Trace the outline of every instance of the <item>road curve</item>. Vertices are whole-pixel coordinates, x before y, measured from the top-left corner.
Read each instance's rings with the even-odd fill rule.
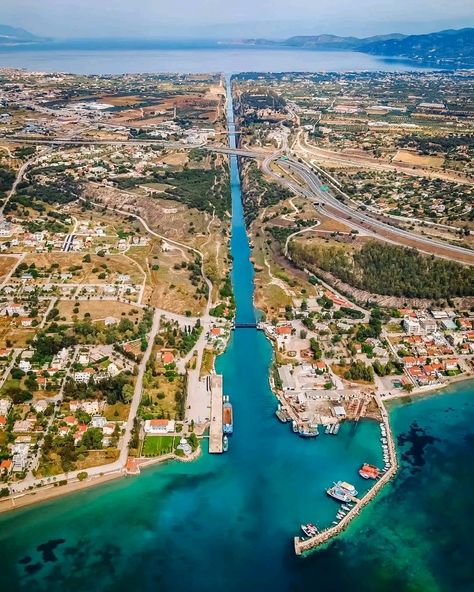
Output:
[[[264,172],[296,193],[301,195],[320,205],[319,209],[328,216],[341,220],[348,225],[372,235],[380,240],[418,249],[420,251],[465,264],[474,265],[474,251],[466,248],[415,234],[380,221],[344,204],[338,200],[328,191],[322,189],[323,184],[308,164],[298,162],[292,159],[282,160],[273,156],[265,159],[262,166]],[[270,167],[271,161],[277,161],[280,166],[298,176],[303,182],[302,186],[277,175]]]

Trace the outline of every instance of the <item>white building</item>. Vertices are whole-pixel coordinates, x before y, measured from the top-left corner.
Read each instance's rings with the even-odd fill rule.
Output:
[[[30,362],[26,360],[20,360],[19,365],[19,369],[26,373],[30,371],[32,366]]]
[[[420,325],[423,330],[427,333],[432,333],[436,331],[437,329],[437,324],[434,318],[424,317],[420,319]]]
[[[22,472],[26,467],[27,462],[28,458],[29,447],[29,443],[17,443],[13,445],[12,451],[13,455],[12,461],[13,465],[12,470],[14,472]]]
[[[90,425],[94,428],[98,428],[103,429],[107,422],[106,418],[100,415],[94,415],[91,419]]]
[[[26,311],[23,305],[16,303],[9,303],[3,310],[4,314],[8,315],[9,316],[17,315],[22,316],[26,316]]]
[[[6,416],[12,404],[11,400],[7,399],[0,399],[0,415],[2,416]]]
[[[87,368],[82,371],[75,372],[73,376],[74,377],[74,381],[77,382],[88,383],[95,371],[91,368]]]
[[[112,377],[112,378],[116,376],[120,373],[120,371],[116,364],[112,362],[109,365],[107,368],[107,372],[108,376]]]
[[[403,320],[403,327],[405,331],[408,335],[419,335],[422,333],[422,329],[420,325],[420,321],[418,319],[406,316]]]
[[[144,430],[146,434],[163,434],[170,433],[175,431],[175,420],[159,419],[145,420]]]

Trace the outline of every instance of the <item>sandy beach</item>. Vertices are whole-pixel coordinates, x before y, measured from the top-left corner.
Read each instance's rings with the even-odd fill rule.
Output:
[[[97,476],[92,476],[83,481],[74,480],[64,485],[56,485],[52,484],[10,497],[0,499],[0,513],[8,512],[28,506],[41,503],[58,497],[71,494],[121,478],[139,476],[141,469],[157,465],[169,461],[176,460],[180,462],[192,462],[201,456],[201,445],[188,457],[181,457],[173,454],[169,454],[152,458],[144,458],[136,459],[137,472],[133,474],[128,472],[124,469]]]

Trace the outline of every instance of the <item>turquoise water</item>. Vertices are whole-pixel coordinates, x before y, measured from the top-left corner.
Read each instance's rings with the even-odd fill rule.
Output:
[[[322,435],[314,440],[302,440],[274,418],[275,400],[268,386],[268,370],[272,355],[271,346],[260,331],[236,330],[226,352],[217,360],[217,370],[224,374],[224,388],[234,404],[235,428],[228,453],[220,456],[203,455],[195,464],[174,463],[146,470],[139,478],[128,478],[21,511],[0,516],[0,591],[60,591],[207,591],[211,589],[294,591],[320,589],[327,591],[472,591],[471,557],[474,551],[470,526],[474,508],[472,466],[474,411],[472,383],[459,386],[442,396],[395,408],[392,417],[402,461],[400,475],[343,535],[327,548],[303,559],[294,556],[292,542],[301,522],[312,521],[324,527],[332,521],[338,507],[323,491],[336,479],[348,479],[362,492],[369,485],[356,475],[361,462],[381,463],[378,423],[368,421],[344,425],[336,437]],[[242,216],[237,164],[231,161],[233,212],[232,255],[238,321],[252,321],[252,269]]]

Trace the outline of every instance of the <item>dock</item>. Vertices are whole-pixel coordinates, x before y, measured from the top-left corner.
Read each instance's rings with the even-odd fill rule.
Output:
[[[347,528],[350,523],[361,511],[396,474],[398,469],[396,453],[394,441],[389,422],[388,414],[382,401],[378,395],[374,396],[381,413],[382,421],[385,426],[387,435],[389,456],[391,466],[361,499],[353,498],[355,505],[342,519],[338,524],[325,530],[320,532],[314,536],[307,539],[303,539],[298,536],[294,537],[294,549],[296,555],[301,555],[322,545],[342,532]]]
[[[223,375],[213,375],[210,379],[211,402],[211,406],[209,440],[209,453],[214,454],[219,454],[223,452]]]

